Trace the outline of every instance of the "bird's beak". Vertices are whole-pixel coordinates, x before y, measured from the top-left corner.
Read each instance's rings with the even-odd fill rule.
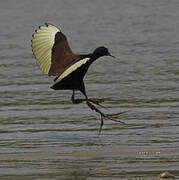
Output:
[[[109,53],[108,55],[114,58],[116,57],[112,54],[110,53]]]

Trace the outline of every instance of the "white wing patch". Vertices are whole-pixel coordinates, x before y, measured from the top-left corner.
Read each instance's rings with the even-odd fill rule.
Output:
[[[39,28],[33,36],[32,43],[32,50],[39,66],[40,66],[40,69],[46,74],[48,74],[51,66],[51,60],[52,48],[54,44],[55,40],[55,34],[60,31],[58,28],[50,24],[46,24],[44,25],[39,27]]]
[[[85,58],[77,62],[71,66],[61,74],[58,78],[55,83],[56,84],[66,77],[71,73],[76,70],[76,69],[80,67],[88,61],[91,59],[89,58]]]

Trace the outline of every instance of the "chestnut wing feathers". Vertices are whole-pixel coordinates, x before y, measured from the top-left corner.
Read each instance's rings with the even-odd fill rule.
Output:
[[[45,25],[39,27],[39,29],[33,34],[32,45],[32,50],[35,57],[40,68],[45,74],[52,75],[59,75],[61,74],[72,65],[77,62],[80,58],[80,57],[74,54],[71,50],[68,44],[66,36],[56,27],[54,25],[45,23]]]
[[[68,44],[66,36],[62,33],[61,32],[57,32],[55,36],[55,44],[53,45],[52,52],[51,67],[49,71],[49,75],[59,75],[61,74],[68,68],[80,59],[80,57],[74,54],[70,48]]]

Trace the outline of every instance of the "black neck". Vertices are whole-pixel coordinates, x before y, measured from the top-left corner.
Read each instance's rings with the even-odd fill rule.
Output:
[[[81,54],[77,56],[80,56],[80,59],[89,58],[93,57],[92,56],[92,54]]]
[[[102,56],[97,54],[91,53],[89,54],[81,54],[79,55],[81,59],[86,58],[91,58],[92,61],[94,61]]]

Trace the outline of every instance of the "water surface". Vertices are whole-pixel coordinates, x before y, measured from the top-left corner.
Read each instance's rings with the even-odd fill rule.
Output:
[[[154,179],[163,171],[169,171],[179,178],[179,84],[179,31],[179,2],[175,0],[154,1],[132,0],[109,1],[105,0],[89,1],[78,0],[74,1],[57,0],[49,1],[45,0],[13,1],[7,0],[0,2],[0,20],[1,24],[0,37],[0,121],[0,179],[7,179],[79,179],[97,180],[120,179]],[[103,45],[108,47],[116,57],[117,63],[112,58],[104,57],[91,66],[85,79],[87,91],[89,97],[107,98],[103,104],[107,109],[100,109],[107,113],[112,113],[124,111],[129,111],[122,115],[120,120],[126,123],[126,125],[115,123],[106,119],[102,134],[98,136],[100,121],[99,115],[89,109],[85,103],[73,105],[70,100],[72,91],[54,91],[49,88],[53,82],[53,78],[43,75],[39,69],[32,54],[30,44],[31,36],[36,28],[46,22],[57,25],[68,37],[69,42],[74,52],[85,53],[91,52],[98,46]],[[81,97],[80,92],[76,96]]]

